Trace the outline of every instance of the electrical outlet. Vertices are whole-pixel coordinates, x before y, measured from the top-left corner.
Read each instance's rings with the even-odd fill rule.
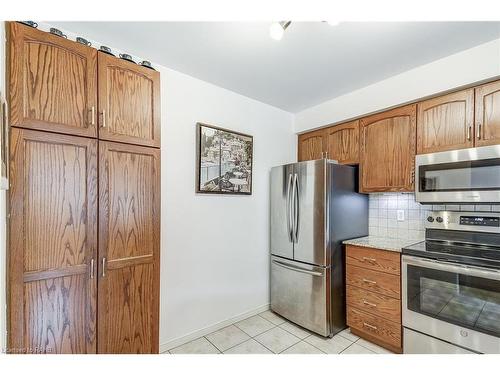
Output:
[[[405,219],[405,214],[404,210],[397,210],[397,221],[404,221]]]

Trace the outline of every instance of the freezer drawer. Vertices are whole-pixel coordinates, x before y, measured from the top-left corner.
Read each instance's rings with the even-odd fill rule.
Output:
[[[331,328],[330,325],[330,268],[318,267],[273,256],[271,259],[271,310],[291,321],[305,328],[324,336],[329,336]]]

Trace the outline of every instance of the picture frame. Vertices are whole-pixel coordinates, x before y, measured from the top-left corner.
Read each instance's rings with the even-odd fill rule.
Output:
[[[9,188],[8,170],[9,148],[9,141],[8,114],[8,109],[7,102],[0,91],[0,190],[8,190]]]
[[[209,194],[252,195],[253,166],[253,136],[227,129],[199,122],[196,125],[196,193]]]

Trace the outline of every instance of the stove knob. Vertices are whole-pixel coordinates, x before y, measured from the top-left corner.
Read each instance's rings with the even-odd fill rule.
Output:
[[[434,222],[434,218],[432,216],[428,216],[427,219],[428,222]]]
[[[438,216],[436,219],[436,222],[441,223],[443,222],[443,218]]]

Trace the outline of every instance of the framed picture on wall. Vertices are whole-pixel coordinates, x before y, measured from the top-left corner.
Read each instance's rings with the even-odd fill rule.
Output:
[[[253,138],[252,136],[202,123],[197,123],[196,131],[197,135],[196,145],[197,149],[196,182],[196,193],[219,194],[227,194],[248,195],[252,194],[252,173],[253,151]]]

